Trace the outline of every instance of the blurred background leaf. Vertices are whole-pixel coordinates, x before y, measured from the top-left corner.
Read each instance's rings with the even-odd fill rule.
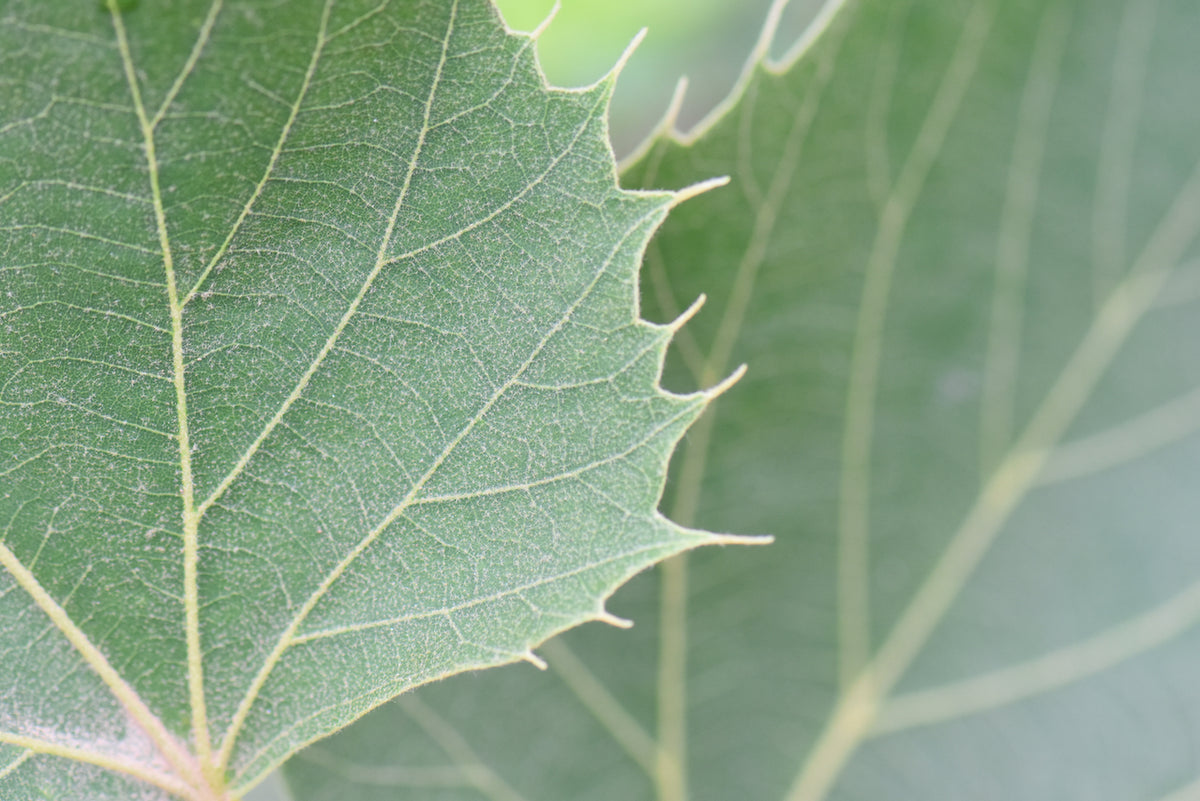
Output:
[[[588,85],[609,71],[639,30],[647,28],[646,38],[635,51],[621,75],[611,108],[612,137],[618,156],[624,156],[640,143],[664,114],[680,76],[687,76],[688,88],[679,118],[680,126],[690,127],[728,95],[761,29],[771,0],[562,0],[557,13],[539,40],[538,53],[549,81],[560,86]],[[536,29],[554,8],[554,0],[497,0],[497,4],[511,28],[528,31]],[[795,37],[819,9],[822,0],[799,0],[789,5],[780,41]]]

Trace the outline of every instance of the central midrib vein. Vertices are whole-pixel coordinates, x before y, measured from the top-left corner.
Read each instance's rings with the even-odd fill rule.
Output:
[[[171,324],[172,374],[176,403],[184,543],[184,596],[189,698],[192,716],[192,735],[203,778],[219,793],[224,783],[223,776],[212,765],[204,691],[197,580],[198,542],[198,516],[196,511],[189,431],[183,351],[182,307],[179,301],[171,243],[167,228],[159,176],[155,139],[155,127],[161,116],[156,114],[153,121],[146,112],[125,29],[116,0],[108,0],[123,68],[143,139],[156,226],[163,262]]]

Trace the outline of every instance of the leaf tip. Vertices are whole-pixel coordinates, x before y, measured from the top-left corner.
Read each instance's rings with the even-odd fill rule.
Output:
[[[681,75],[677,82],[665,113],[660,123],[660,130],[665,132],[675,130],[677,120],[690,82],[686,75]]]
[[[708,297],[702,292],[691,305],[666,326],[673,336],[676,333],[689,321],[696,315],[706,302]]]
[[[641,160],[662,140],[677,136],[677,121],[689,83],[687,76],[681,76],[677,82],[673,94],[663,115],[655,126],[640,144],[619,162],[619,171],[623,172],[629,167]]]
[[[531,664],[540,670],[544,671],[548,669],[548,665],[546,661],[530,650],[521,655],[521,659]]]
[[[774,0],[768,9],[767,15],[752,52],[751,62],[762,61],[767,57],[771,47],[776,38],[784,11],[789,4],[789,0]]]
[[[740,380],[745,374],[747,370],[747,364],[742,364],[736,369],[726,378],[714,386],[701,392],[707,401],[711,402],[723,394]]]
[[[688,200],[713,189],[727,185],[730,181],[730,177],[726,175],[712,178],[690,185],[674,192],[670,206],[674,207]]]
[[[647,33],[648,29],[643,27],[634,36],[620,56],[606,77],[606,80],[614,81],[621,73],[635,51],[644,39]]]
[[[556,0],[547,15],[529,35],[532,40],[536,42],[552,22],[561,8],[561,4],[560,0]]]
[[[706,544],[718,545],[761,546],[770,545],[774,543],[775,539],[772,535],[744,535],[722,534],[712,534]]]
[[[677,526],[677,530],[688,540],[688,544],[682,549],[686,551],[712,545],[760,546],[774,544],[774,537],[770,535],[742,535],[723,533],[716,533],[703,530]]]
[[[594,620],[621,629],[630,629],[634,625],[633,621],[617,616],[606,610],[601,610]]]

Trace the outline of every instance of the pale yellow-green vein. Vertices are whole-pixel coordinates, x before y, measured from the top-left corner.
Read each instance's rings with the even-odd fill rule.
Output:
[[[0,780],[16,771],[27,761],[37,755],[56,757],[94,766],[137,779],[188,801],[201,801],[195,790],[177,778],[154,770],[136,762],[130,762],[103,753],[9,732],[0,731],[0,743],[28,749],[18,759],[0,771]]]
[[[1092,220],[1093,293],[1098,303],[1119,279],[1126,260],[1128,217],[1127,199],[1132,182],[1139,123],[1143,120],[1140,111],[1147,65],[1152,55],[1158,0],[1134,0],[1125,5],[1120,22],[1112,69],[1111,91],[1101,135],[1101,149],[1097,160],[1096,191]]]
[[[473,786],[472,778],[458,764],[413,766],[368,764],[349,761],[318,746],[311,746],[297,755],[297,759],[320,767],[354,784],[382,787],[407,788],[448,788]]]
[[[184,538],[184,597],[189,697],[192,716],[192,736],[203,773],[210,784],[219,790],[224,778],[212,770],[199,627],[199,606],[197,584],[198,536],[187,405],[187,394],[184,371],[182,310],[176,285],[175,268],[159,176],[159,166],[153,124],[146,111],[122,16],[116,0],[107,0],[130,95],[141,133],[165,278],[167,299],[171,324],[172,375],[175,394]]]
[[[221,244],[207,262],[191,288],[182,300],[185,307],[199,291],[201,287],[226,254],[234,239],[262,194],[273,173],[311,85],[319,62],[328,39],[326,35],[333,0],[326,0],[319,23],[316,42],[298,91],[272,150],[265,169]],[[211,16],[215,21],[215,10]]]
[[[545,643],[541,648],[550,666],[581,702],[605,728],[626,754],[652,778],[655,776],[657,744],[655,740],[621,704],[575,653],[559,638]]]
[[[888,115],[897,77],[901,49],[895,37],[888,37],[875,55],[876,62],[864,120],[864,147],[865,179],[868,193],[880,212],[892,190],[892,169],[889,144]],[[895,30],[903,25],[905,16],[912,7],[911,0],[893,2],[889,11],[888,28]]]
[[[60,604],[46,592],[37,579],[6,544],[0,543],[0,563],[78,653],[130,716],[146,733],[170,765],[183,776],[199,777],[194,763],[187,752],[167,730],[162,722],[150,709],[132,686],[114,669],[105,656],[75,623]],[[35,740],[24,735],[7,735],[6,743],[33,748]],[[70,758],[87,756],[83,752],[61,746],[58,755]],[[39,749],[45,752],[52,744],[47,744]]]
[[[1200,388],[1158,406],[1144,413],[1078,440],[1064,444],[1055,450],[1038,480],[1042,485],[1080,478],[1127,464],[1185,439],[1200,432]]]
[[[495,771],[484,763],[459,731],[427,705],[414,696],[409,695],[401,698],[398,702],[409,716],[414,720],[445,753],[459,765],[477,790],[491,801],[527,801],[517,792]]]
[[[1166,795],[1161,797],[1158,801],[1200,801],[1200,776],[1179,787]]]
[[[388,223],[380,242],[374,266],[352,302],[318,354],[275,415],[225,478],[199,508],[201,514],[215,502],[237,477],[300,396],[335,345],[385,265],[394,230],[419,162],[443,69],[447,59],[457,13],[457,0],[451,6],[439,58],[424,105],[423,121]],[[299,626],[344,570],[378,535],[391,521],[387,521],[375,529],[355,547],[326,578],[305,603],[279,638],[238,707],[222,739],[217,762],[223,767],[228,765],[238,735],[254,702],[271,672],[291,643]],[[328,4],[322,24],[323,31],[328,19]]]
[[[1126,662],[1177,639],[1200,624],[1200,582],[1196,582],[1158,606],[1085,639],[1023,662],[960,681],[895,697],[883,705],[871,733],[876,736],[914,727],[929,725],[985,712],[1066,687]]]
[[[1010,161],[1006,191],[997,237],[995,280],[981,398],[980,451],[981,476],[989,473],[1010,443],[1014,425],[1015,405],[1030,254],[1030,242],[1034,225],[1047,134],[1070,24],[1069,9],[1064,3],[1056,2],[1049,8],[1046,24],[1041,26],[1017,117],[1017,132]]]
[[[871,464],[879,374],[891,288],[899,251],[910,217],[973,76],[991,22],[992,12],[982,3],[975,5],[911,150],[880,213],[879,225],[868,259],[852,349],[844,419],[838,504],[838,612],[839,680],[844,691],[857,681],[870,653],[869,545],[871,498]]]
[[[192,75],[201,56],[211,37],[212,31],[223,6],[223,0],[213,0],[200,28],[195,41],[187,59],[162,101],[158,110],[148,122],[151,129],[156,129],[181,90],[186,80]]]
[[[0,780],[4,779],[17,771],[28,761],[36,755],[36,751],[26,748],[17,758],[0,770]],[[0,734],[0,738],[2,738],[3,734]]]

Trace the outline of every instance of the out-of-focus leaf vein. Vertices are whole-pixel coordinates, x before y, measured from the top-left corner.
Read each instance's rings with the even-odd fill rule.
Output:
[[[1200,778],[1197,779],[1159,799],[1159,801],[1190,801],[1195,798],[1200,791]]]
[[[1059,648],[1035,658],[952,683],[895,696],[884,703],[872,731],[873,736],[946,721],[983,712],[1061,688],[1125,662],[1173,640],[1200,623],[1200,582],[1196,582],[1155,608],[1112,626],[1088,639]]]
[[[892,103],[900,60],[900,46],[897,40],[889,39],[882,43],[877,55],[864,124],[864,161],[866,168],[866,182],[870,196],[880,215],[893,186],[887,113]],[[912,0],[890,3],[888,23],[889,28],[898,28],[911,10],[913,4]]]
[[[1046,139],[1071,17],[1065,3],[1054,3],[1044,12],[1016,124],[1017,131],[1012,153],[1005,198],[998,230],[994,288],[987,350],[984,361],[980,431],[980,463],[982,475],[989,473],[1011,441],[1016,411],[1016,396],[1030,249]]]
[[[1200,387],[1133,418],[1057,447],[1039,477],[1039,485],[1046,485],[1112,469],[1144,457],[1158,450],[1181,441],[1200,430]]]
[[[625,708],[568,645],[560,639],[547,642],[542,649],[549,664],[588,711],[602,724],[609,734],[634,762],[638,764],[649,778],[654,779],[657,766],[658,743]]]
[[[852,349],[842,445],[841,476],[838,497],[838,617],[839,677],[843,691],[848,691],[858,680],[870,658],[871,649],[869,540],[870,534],[871,465],[879,375],[883,356],[884,334],[894,274],[907,225],[968,88],[985,44],[995,8],[988,2],[974,4],[917,137],[880,212],[878,226],[867,263]]]
[[[1158,0],[1142,0],[1126,4],[1119,27],[1112,67],[1112,86],[1102,133],[1092,222],[1094,279],[1093,290],[1098,305],[1120,278],[1127,250],[1128,200],[1131,185],[1145,80],[1152,52]]]
[[[458,764],[474,786],[491,801],[527,801],[524,796],[515,791],[498,773],[481,760],[461,733],[428,706],[413,696],[407,696],[399,702],[409,717],[425,730],[444,752]]]
[[[788,801],[810,801],[824,797],[858,743],[871,734],[871,728],[894,684],[912,662],[997,535],[1009,514],[1035,485],[1063,433],[1135,325],[1152,306],[1181,254],[1197,233],[1196,215],[1200,210],[1200,175],[1198,171],[1184,188],[1127,277],[1114,288],[1089,331],[1021,436],[1005,453],[961,527],[951,539],[943,555],[872,660],[841,697],[830,720],[788,793]],[[1111,629],[1084,644],[1062,650],[1069,657],[1084,652],[1092,658],[1076,666],[1072,681],[1167,641],[1192,626],[1190,591],[1160,609]],[[1050,8],[1043,24],[1045,50],[1037,50],[1048,59],[1055,56],[1065,20]],[[962,687],[994,689],[993,681],[1012,681],[1019,685],[1025,672],[1015,668],[979,678],[979,686],[966,679]],[[918,701],[945,698],[935,689],[902,707],[909,719],[925,713],[938,718],[951,712],[919,712]],[[1032,670],[1065,663],[1066,658],[1056,652],[1033,662]],[[1165,632],[1154,632],[1154,623],[1166,615],[1173,619]],[[1012,701],[1034,692],[1009,689]],[[1058,675],[1046,690],[1067,681]],[[856,508],[868,509],[866,494]],[[847,434],[854,430],[847,422]]]
[[[417,767],[368,765],[344,759],[317,745],[309,748],[297,755],[296,759],[321,766],[335,773],[351,784],[393,788],[423,788],[472,787],[474,782],[469,770],[458,764],[432,765]]]

